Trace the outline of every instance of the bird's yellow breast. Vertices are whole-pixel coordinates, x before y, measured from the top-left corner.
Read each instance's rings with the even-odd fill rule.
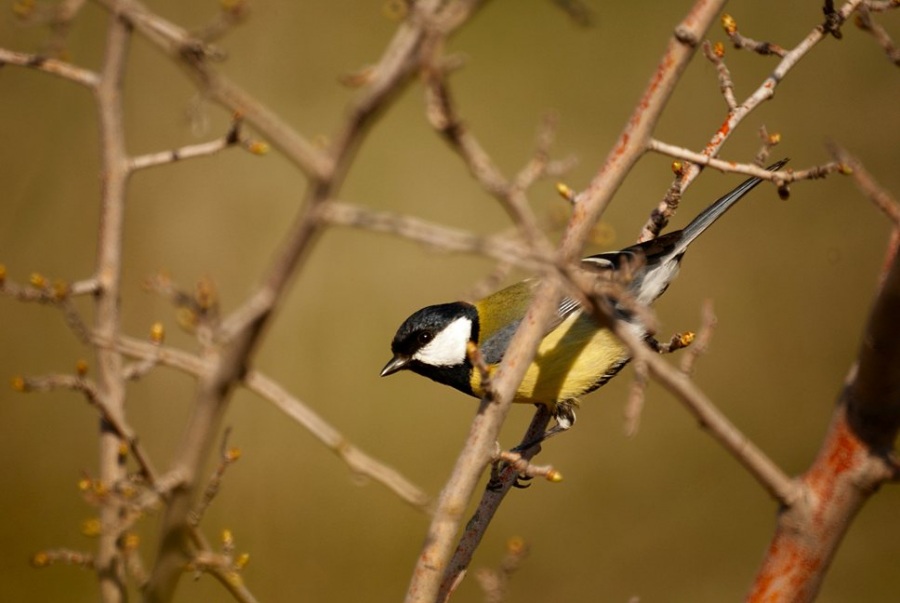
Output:
[[[553,407],[560,401],[573,399],[595,389],[605,374],[628,357],[626,347],[607,329],[601,329],[591,317],[579,312],[568,318],[544,338],[518,389],[514,401],[521,403],[541,403]],[[471,383],[473,391],[479,397],[483,396],[480,373],[477,369],[472,372]],[[491,366],[491,375],[496,371],[497,366]]]

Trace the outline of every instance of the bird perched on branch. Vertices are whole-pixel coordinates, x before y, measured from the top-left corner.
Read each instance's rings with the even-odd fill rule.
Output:
[[[391,345],[393,356],[380,372],[382,377],[407,369],[478,398],[485,396],[484,376],[490,377],[499,365],[531,302],[538,280],[530,279],[510,286],[472,303],[459,301],[425,307],[408,317],[396,332]],[[575,420],[573,408],[579,397],[600,387],[618,373],[630,360],[629,350],[610,330],[602,325],[574,299],[566,297],[561,302],[515,395],[514,402],[547,405],[555,417],[556,425],[546,432],[543,439],[571,427]],[[626,297],[610,300],[612,318],[626,322],[630,329],[651,344],[655,342],[639,315],[623,302],[627,296],[639,305],[649,306],[665,291],[678,272],[681,260],[689,245],[732,206],[761,182],[760,178],[750,178],[705,209],[685,228],[621,250],[588,257],[582,260],[582,267],[602,278],[624,276]],[[769,171],[777,171],[786,163],[787,158],[769,167]]]

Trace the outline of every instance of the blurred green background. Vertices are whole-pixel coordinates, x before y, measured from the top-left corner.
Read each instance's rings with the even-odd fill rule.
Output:
[[[624,437],[622,411],[632,373],[585,398],[576,429],[548,444],[539,460],[554,464],[566,477],[558,486],[542,482],[509,495],[472,567],[497,566],[508,538],[519,535],[531,545],[531,554],[511,583],[509,601],[626,601],[709,602],[742,599],[774,529],[776,506],[753,480],[701,430],[661,387],[651,384],[638,436]],[[702,300],[712,298],[720,322],[709,354],[701,359],[695,379],[730,418],[792,475],[804,471],[816,454],[844,376],[853,360],[877,279],[890,225],[845,177],[795,184],[788,202],[763,187],[712,229],[687,257],[681,277],[657,306],[664,333],[698,328]],[[322,238],[295,283],[257,358],[257,365],[339,428],[350,440],[436,495],[452,467],[477,403],[412,374],[378,379],[395,328],[410,312],[424,305],[459,298],[493,268],[486,259],[433,253],[403,240],[336,228]],[[202,527],[212,540],[226,527],[252,559],[243,575],[261,601],[398,601],[403,595],[429,520],[376,484],[359,482],[335,456],[264,400],[239,390],[225,419],[243,459],[232,468]],[[452,80],[463,116],[507,175],[527,161],[541,115],[552,109],[561,117],[556,156],[576,155],[581,162],[564,180],[579,191],[586,185],[617,136],[688,2],[590,3],[596,11],[594,27],[578,28],[549,2],[491,2],[451,44],[469,60]],[[157,319],[167,326],[170,344],[196,350],[166,302],[142,289],[141,280],[163,269],[186,288],[204,276],[217,283],[226,312],[250,291],[299,206],[305,181],[282,157],[230,152],[136,174],[129,187],[122,308],[126,332],[143,337]],[[95,248],[99,170],[95,108],[85,89],[47,75],[7,65],[0,73],[1,260],[14,280],[24,283],[32,271],[70,281],[91,276]],[[27,562],[37,549],[92,549],[79,524],[94,513],[75,489],[82,472],[95,472],[97,416],[79,396],[69,393],[23,395],[0,389],[0,592],[6,601],[95,601],[96,583],[92,573],[67,566],[35,571]],[[380,1],[255,2],[250,20],[218,43],[229,55],[218,67],[310,138],[334,136],[353,94],[337,78],[376,61],[395,28]],[[757,149],[760,125],[783,134],[774,156],[790,156],[796,169],[828,161],[824,143],[833,139],[852,151],[897,195],[900,78],[871,37],[848,24],[843,40],[827,39],[796,67],[769,102],[747,119],[722,154],[746,162]],[[505,213],[475,183],[424,120],[421,87],[413,84],[382,118],[364,145],[341,198],[488,234],[506,226]],[[135,36],[126,87],[127,138],[133,155],[216,138],[227,129],[228,113],[203,102],[181,72],[139,36]],[[838,554],[819,600],[895,601],[900,590],[897,489],[885,488],[862,510]],[[77,344],[55,310],[0,298],[0,375],[69,371],[91,352]],[[170,461],[192,401],[192,379],[161,368],[128,388],[128,416],[160,468]],[[713,65],[698,57],[689,69],[658,130],[659,139],[698,149],[718,127],[725,113]],[[604,217],[608,241],[592,252],[629,244],[672,180],[668,158],[648,155],[637,167]],[[768,1],[729,4],[743,34],[792,47],[821,20],[821,4]],[[97,69],[103,48],[106,13],[89,4],[74,25],[68,50],[72,62]],[[708,170],[688,192],[674,226],[679,226],[741,179]],[[750,93],[777,63],[775,58],[727,51],[739,100]],[[200,26],[216,12],[218,3],[158,0],[149,7],[187,27]],[[18,27],[9,12],[0,19],[0,46],[23,51],[39,51],[46,32]],[[227,600],[213,579],[184,577],[177,601]],[[535,212],[547,215],[564,207],[548,180],[530,191]],[[511,446],[532,417],[531,408],[516,407],[501,442]],[[157,517],[141,523],[144,552],[152,552]],[[482,596],[470,575],[455,600],[478,601]],[[900,39],[896,13],[876,17]],[[197,133],[197,114],[209,125]],[[710,39],[725,40],[717,26]]]

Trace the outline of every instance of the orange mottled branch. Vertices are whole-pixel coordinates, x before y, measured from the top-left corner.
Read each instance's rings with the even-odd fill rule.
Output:
[[[871,454],[869,447],[855,432],[848,423],[845,403],[837,408],[824,444],[817,459],[807,473],[800,478],[802,495],[795,504],[781,512],[776,530],[747,600],[752,603],[801,602],[814,600],[831,561],[852,519],[879,484],[891,475],[883,460]]]
[[[896,476],[898,466],[890,454],[900,426],[900,379],[895,368],[900,360],[900,258],[892,244],[889,269],[875,303],[865,332],[857,366],[853,369],[843,390],[828,433],[818,456],[809,470],[799,479],[801,496],[781,512],[776,531],[747,600],[754,603],[805,602],[814,599],[837,548],[852,519],[869,497],[880,485]]]

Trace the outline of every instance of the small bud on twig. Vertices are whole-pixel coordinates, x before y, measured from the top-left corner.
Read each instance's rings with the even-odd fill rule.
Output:
[[[46,280],[44,276],[39,273],[35,272],[30,275],[29,280],[30,284],[35,288],[42,289],[46,287]]]
[[[160,344],[164,341],[165,337],[165,332],[163,324],[160,322],[156,322],[151,326],[150,333],[150,338],[152,342],[156,344]]]
[[[721,16],[721,21],[724,31],[730,36],[737,32],[737,25],[735,20],[730,14],[726,13]]]
[[[96,537],[100,535],[102,528],[100,520],[97,518],[89,518],[81,522],[81,534],[87,537]]]
[[[574,203],[576,200],[576,195],[573,189],[564,183],[560,182],[556,184],[556,189],[560,196],[571,203]]]

